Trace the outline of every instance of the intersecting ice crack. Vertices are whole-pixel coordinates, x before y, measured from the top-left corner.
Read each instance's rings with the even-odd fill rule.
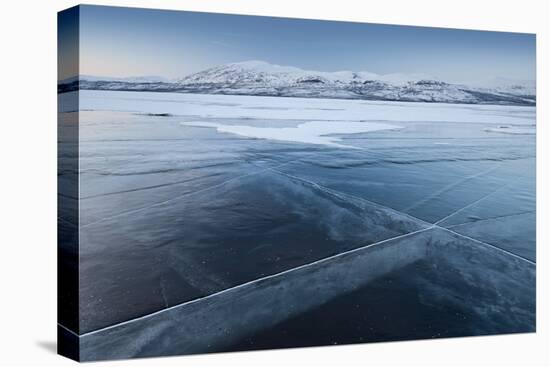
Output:
[[[285,274],[292,272],[320,263],[325,262],[352,253],[360,251],[368,247],[379,246],[394,240],[401,239],[423,232],[438,228],[455,235],[469,240],[484,246],[492,248],[505,254],[526,262],[532,265],[536,264],[532,261],[527,259],[496,246],[458,233],[446,228],[433,224],[428,227],[411,232],[383,240],[361,247],[340,253],[309,263],[277,273],[243,283],[205,296],[171,306],[152,313],[135,318],[81,334],[80,335],[59,323],[58,325],[78,337],[82,337],[94,334],[128,324],[154,316],[180,307],[214,297],[227,292]],[[385,207],[376,203],[372,203],[381,207]],[[358,197],[357,199],[370,202]],[[322,188],[324,186],[318,185],[316,187]],[[394,209],[389,208],[387,209],[396,212]],[[418,221],[425,222],[420,219],[417,218]]]
[[[427,231],[438,228],[457,236],[467,239],[481,245],[489,247],[505,254],[526,262],[535,266],[535,262],[518,255],[499,247],[453,231],[454,230],[430,223],[406,213],[401,212],[394,209],[366,199],[334,190],[323,186],[315,182],[285,173],[276,168],[300,160],[297,159],[275,167],[269,167],[262,171],[271,171],[305,183],[315,187],[320,190],[343,199],[347,196],[370,204],[398,214],[406,216],[417,222],[428,226],[418,230],[390,238],[347,251],[290,269],[271,275],[257,279],[207,295],[207,296],[178,304],[169,307],[164,294],[162,280],[160,284],[162,293],[166,307],[161,310],[136,318],[85,333],[80,335],[60,324],[59,325],[73,334],[79,337],[86,336],[134,322],[143,319],[192,303],[202,300],[224,293],[228,291],[294,271],[322,262],[364,249],[367,247],[383,245],[393,240],[405,238],[421,232]]]
[[[222,290],[205,296],[171,306],[151,313],[111,325],[98,329],[84,333],[78,334],[59,323],[57,324],[78,337],[82,337],[94,334],[120,326],[125,325],[157,315],[180,307],[215,297],[221,294],[253,284],[257,283],[289,273],[312,266],[313,265],[322,263],[353,253],[363,250],[369,247],[379,246],[394,240],[401,239],[433,229],[434,227],[432,226],[427,228],[423,228],[418,230],[386,239],[360,247],[346,251],[330,256],[277,273],[259,278],[231,287]]]
[[[386,210],[406,216],[418,222],[430,226],[426,229],[439,228],[460,237],[468,239],[475,242],[492,248],[511,256],[522,260],[534,265],[535,262],[495,245],[464,235],[444,227],[442,227],[435,223],[430,223],[411,215],[394,209],[372,201],[359,197],[334,190],[314,182],[291,175],[285,173],[274,168],[270,168],[270,170],[301,181],[307,183],[327,192],[333,194],[339,193],[346,196],[386,209]]]
[[[62,324],[57,324],[79,338],[136,321],[192,303],[224,293],[228,291],[271,278],[341,256],[361,250],[367,247],[382,245],[390,241],[407,237],[422,232],[438,228],[459,237],[467,239],[480,245],[489,247],[505,254],[526,262],[532,265],[537,265],[532,261],[495,245],[487,243],[438,225],[443,220],[469,207],[493,194],[504,187],[501,187],[494,191],[443,218],[435,223],[430,223],[414,216],[370,200],[334,190],[312,181],[288,174],[277,169],[292,163],[301,161],[317,153],[315,152],[273,167],[264,168],[258,171],[232,178],[218,184],[196,191],[184,194],[153,204],[100,219],[82,226],[87,227],[106,220],[138,212],[192,195],[219,187],[233,181],[271,171],[308,184],[320,190],[343,199],[347,197],[356,199],[394,213],[410,218],[418,223],[427,226],[418,230],[390,238],[328,257],[274,274],[237,285],[203,297],[177,304],[149,314],[85,333],[79,335]],[[500,164],[482,172],[464,178],[447,186],[420,202],[413,205],[410,209],[462,183],[490,172],[498,168]],[[168,305],[164,292],[164,286],[161,281],[160,286],[165,304]],[[360,150],[374,152],[373,150],[366,148],[360,148]],[[376,151],[376,153],[383,156],[382,152]]]
[[[411,215],[394,209],[370,200],[364,198],[349,194],[338,191],[324,186],[318,183],[283,172],[275,168],[268,168],[272,171],[290,178],[304,182],[317,188],[320,190],[329,194],[345,200],[346,197],[353,198],[383,209],[409,218],[414,221],[424,225],[427,225],[433,228],[433,224]]]

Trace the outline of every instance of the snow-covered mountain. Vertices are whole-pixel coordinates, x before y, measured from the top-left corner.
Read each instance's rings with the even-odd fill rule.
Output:
[[[485,103],[531,105],[536,103],[534,82],[515,83],[511,81],[500,80],[492,84],[465,85],[448,83],[423,75],[414,75],[396,74],[380,75],[368,72],[357,72],[347,71],[331,72],[311,71],[289,66],[279,66],[260,61],[246,61],[248,62],[233,63],[210,68],[175,81],[146,79],[103,79],[96,77],[81,76],[78,83],[74,80],[71,88],[61,88],[60,92],[77,88],[84,89],[160,91],[167,91],[188,93],[226,94],[294,97],[339,98],[350,99],[435,102],[484,104]]]
[[[534,96],[536,95],[536,84],[535,80],[515,80],[515,79],[499,77],[500,78],[493,78],[479,81],[475,81],[466,84],[481,89],[491,90],[495,90],[502,93],[506,93],[519,95]]]

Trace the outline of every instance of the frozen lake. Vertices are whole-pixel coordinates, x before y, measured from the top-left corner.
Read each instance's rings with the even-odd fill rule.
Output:
[[[424,229],[444,227],[480,246],[488,246],[535,267],[535,107],[525,107],[388,102],[134,92],[79,91],[80,175],[80,214],[81,332],[88,332],[125,321],[364,246]],[[409,266],[353,293],[360,304],[374,291],[378,310],[384,310],[381,284],[395,278],[395,292],[411,293],[412,283],[429,285],[435,271],[425,264]],[[419,332],[420,337],[469,335],[496,332],[479,319],[482,315],[469,309],[463,313],[476,322],[457,330],[458,320],[451,319],[452,328],[439,331],[432,323]],[[403,327],[422,328],[421,319],[430,312],[423,300],[415,298],[407,302],[418,315]],[[268,334],[258,334],[258,344],[267,344],[294,327],[280,324]],[[336,300],[299,320],[294,326],[342,308]],[[70,112],[74,93],[61,94],[61,105]],[[348,332],[341,325],[342,341],[352,342],[358,331]],[[534,325],[510,325],[506,331],[534,329]],[[361,340],[375,340],[377,334],[371,330]],[[404,272],[419,269],[415,278],[407,279]],[[324,336],[308,344],[325,344]],[[250,338],[234,345],[241,349]],[[378,340],[394,340],[391,334]]]

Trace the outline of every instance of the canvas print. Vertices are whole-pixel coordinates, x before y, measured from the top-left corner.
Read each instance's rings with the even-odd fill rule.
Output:
[[[128,8],[85,5],[59,12],[58,124],[59,282],[58,348],[62,355],[82,361],[313,346],[536,332],[535,160],[536,142],[535,34],[529,34]]]

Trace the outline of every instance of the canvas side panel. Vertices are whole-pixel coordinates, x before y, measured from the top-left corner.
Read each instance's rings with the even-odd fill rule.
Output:
[[[78,86],[79,64],[79,7],[74,7],[58,13],[58,170],[58,305],[58,353],[72,359],[79,360],[79,203],[79,109]]]

